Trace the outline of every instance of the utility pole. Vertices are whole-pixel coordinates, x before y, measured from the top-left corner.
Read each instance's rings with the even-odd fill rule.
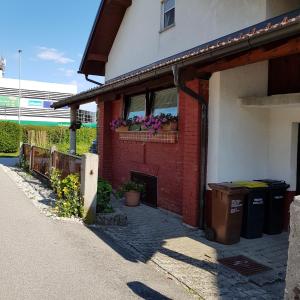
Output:
[[[21,56],[22,50],[20,49],[18,50],[19,56],[19,97],[18,114],[18,122],[20,125],[21,121],[21,99],[22,95],[21,88]]]

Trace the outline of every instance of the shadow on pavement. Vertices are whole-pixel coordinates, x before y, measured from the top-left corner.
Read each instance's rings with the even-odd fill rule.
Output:
[[[143,299],[148,300],[171,300],[171,299],[154,290],[146,285],[142,283],[137,281],[135,281],[127,283],[128,287],[137,295]]]

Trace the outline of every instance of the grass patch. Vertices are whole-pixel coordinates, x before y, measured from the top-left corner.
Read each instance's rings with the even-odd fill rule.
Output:
[[[6,153],[0,152],[0,157],[18,157],[19,156],[19,152],[11,153]]]
[[[91,143],[86,143],[80,142],[78,143],[77,144],[77,150],[76,148],[77,155],[81,155],[89,152],[89,149],[91,145]],[[69,143],[62,143],[64,144],[59,144],[55,145],[60,152],[67,153],[69,152]]]

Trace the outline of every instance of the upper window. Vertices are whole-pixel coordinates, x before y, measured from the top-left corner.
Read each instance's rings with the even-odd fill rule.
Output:
[[[154,93],[153,114],[155,116],[162,114],[170,114],[174,116],[177,116],[178,112],[177,105],[177,89],[175,88],[170,88],[172,89],[168,89],[160,91]]]
[[[143,117],[145,116],[146,105],[145,100],[146,102],[146,98],[144,94],[140,95],[139,95],[131,97],[130,100],[128,110],[128,114],[127,118],[133,118],[134,116]]]
[[[162,30],[167,28],[175,24],[175,0],[163,0],[162,5],[162,19],[161,24]]]

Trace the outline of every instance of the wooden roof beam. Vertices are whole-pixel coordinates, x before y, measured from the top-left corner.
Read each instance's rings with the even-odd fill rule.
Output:
[[[290,39],[272,43],[272,44],[258,48],[242,53],[218,60],[214,62],[203,65],[198,67],[198,73],[211,73],[221,71],[228,69],[237,67],[262,61],[290,55],[300,53],[300,37],[295,37]]]

